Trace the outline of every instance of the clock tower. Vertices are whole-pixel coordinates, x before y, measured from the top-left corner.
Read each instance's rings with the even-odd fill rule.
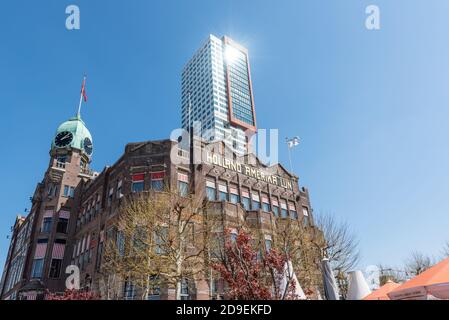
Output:
[[[51,144],[51,148],[50,155],[52,160],[56,166],[63,166],[67,161],[72,159],[69,157],[75,153],[75,158],[79,158],[79,163],[77,163],[81,172],[87,172],[89,171],[88,167],[90,162],[93,151],[92,137],[84,122],[78,113],[78,115],[61,124],[56,131],[54,138]],[[69,161],[70,164],[73,161]]]
[[[43,292],[47,289],[53,292],[61,292],[65,291],[66,267],[70,264],[71,256],[70,236],[75,227],[80,198],[80,190],[83,184],[93,179],[96,175],[89,167],[93,151],[92,137],[78,111],[78,114],[59,125],[52,139],[50,151],[50,162],[43,179],[38,185],[32,199],[33,203],[31,213],[34,217],[34,225],[30,246],[31,254],[28,259],[24,276],[25,280],[25,285],[21,291],[23,295]]]

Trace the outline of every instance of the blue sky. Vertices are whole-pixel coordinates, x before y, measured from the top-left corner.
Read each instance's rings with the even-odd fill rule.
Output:
[[[99,170],[117,160],[127,142],[165,138],[180,124],[180,74],[184,64],[210,33],[220,36],[227,34],[249,48],[258,124],[259,128],[279,128],[281,137],[299,135],[303,141],[293,152],[294,169],[300,177],[300,184],[309,187],[314,212],[328,212],[350,223],[359,238],[363,258],[360,266],[379,263],[399,265],[413,249],[437,256],[445,240],[449,240],[449,150],[448,146],[449,128],[449,43],[447,39],[449,2],[445,1],[370,0],[244,1],[162,1],[12,0],[2,1],[0,13],[0,102],[2,115],[0,173],[4,181],[0,185],[0,263],[2,269],[9,242],[7,236],[17,214],[30,207],[29,198],[42,178],[49,161],[48,153],[55,128],[76,112],[82,74],[88,73],[87,91],[89,99],[82,115],[94,138],[93,168]],[[368,31],[364,26],[366,5],[377,4],[381,12],[381,31]],[[81,9],[81,31],[65,30],[65,7],[76,3]],[[280,161],[288,165],[287,147],[281,147]]]

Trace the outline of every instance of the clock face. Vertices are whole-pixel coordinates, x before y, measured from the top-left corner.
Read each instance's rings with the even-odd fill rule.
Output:
[[[91,140],[89,138],[86,138],[85,137],[83,146],[85,151],[88,155],[91,155],[93,150],[93,148]]]
[[[56,136],[54,141],[56,146],[59,147],[64,147],[68,145],[72,142],[73,138],[73,134],[67,131],[62,131],[64,132],[61,132]]]

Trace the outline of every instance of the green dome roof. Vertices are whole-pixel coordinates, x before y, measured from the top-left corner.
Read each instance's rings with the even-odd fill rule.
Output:
[[[85,124],[79,115],[78,115],[61,124],[58,128],[55,134],[55,137],[52,142],[52,149],[59,148],[65,148],[69,147],[81,150],[86,153],[85,146],[85,142],[87,137],[92,143],[92,137],[90,133]],[[72,134],[72,138],[69,144],[62,146],[56,145],[56,141],[58,134],[62,133],[67,132]]]

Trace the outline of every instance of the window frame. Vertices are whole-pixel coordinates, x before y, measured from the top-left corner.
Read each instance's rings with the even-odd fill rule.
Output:
[[[42,221],[41,233],[51,233],[53,224],[53,218],[51,217],[44,217]]]
[[[44,258],[40,258],[36,259],[33,259],[33,262],[31,272],[31,278],[34,279],[40,279],[42,278],[44,262]],[[39,268],[39,275],[36,275],[36,265],[38,261],[40,263]]]
[[[61,274],[62,266],[62,259],[52,258],[51,261],[49,271],[49,278],[53,279],[57,279],[60,278]],[[58,262],[60,263],[55,266],[57,267],[53,266],[53,265],[54,262]],[[55,274],[51,275],[53,274],[51,273],[57,273]]]
[[[59,233],[67,234],[68,232],[69,219],[63,218],[58,218],[58,220],[56,228],[56,232]],[[64,231],[60,231],[60,226],[62,225],[65,224],[65,228]]]

